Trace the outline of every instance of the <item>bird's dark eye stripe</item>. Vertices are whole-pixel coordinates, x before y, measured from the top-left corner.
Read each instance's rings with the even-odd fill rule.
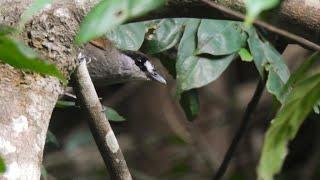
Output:
[[[143,71],[147,71],[147,68],[145,67],[145,63],[148,59],[148,58],[140,54],[130,51],[124,51],[125,54],[130,57],[134,60],[136,65]]]

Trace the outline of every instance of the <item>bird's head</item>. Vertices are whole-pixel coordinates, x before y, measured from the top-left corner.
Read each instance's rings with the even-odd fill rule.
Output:
[[[139,52],[133,51],[122,51],[122,52],[133,60],[135,64],[146,76],[152,80],[154,80],[161,83],[166,84],[166,80],[157,72],[153,64],[152,64],[147,56]]]
[[[131,81],[138,80],[151,80],[166,84],[166,80],[159,74],[150,60],[146,55],[140,52],[136,51],[123,51],[119,50],[112,45],[111,42],[105,39],[98,39],[86,44],[84,47],[82,54],[87,57],[91,59],[91,61],[88,65],[88,69],[95,86],[103,86],[118,83]]]

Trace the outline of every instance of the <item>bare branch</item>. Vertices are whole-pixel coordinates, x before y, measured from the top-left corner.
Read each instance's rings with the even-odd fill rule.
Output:
[[[113,131],[103,111],[103,108],[100,102],[89,74],[85,61],[83,61],[77,68],[75,72],[72,77],[74,82],[74,88],[80,103],[81,108],[87,111],[89,116],[88,120],[90,128],[100,152],[104,160],[106,166],[107,166],[112,177],[112,179],[123,180],[131,180],[132,178],[123,155]]]

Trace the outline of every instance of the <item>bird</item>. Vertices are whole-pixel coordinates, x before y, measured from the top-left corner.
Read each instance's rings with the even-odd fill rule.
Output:
[[[111,41],[105,38],[100,38],[89,41],[91,42],[85,44],[82,51],[81,50],[82,55],[92,60],[87,64],[88,70],[91,78],[93,82],[96,87],[101,87],[113,84],[126,82],[140,80],[150,80],[158,82],[163,84],[167,84],[165,78],[158,72],[148,56],[138,51],[121,50],[112,45]]]

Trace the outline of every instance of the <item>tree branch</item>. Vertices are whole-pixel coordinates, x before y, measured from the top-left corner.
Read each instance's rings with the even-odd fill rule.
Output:
[[[217,180],[221,179],[228,167],[229,163],[232,158],[241,139],[246,131],[247,128],[251,117],[256,108],[261,97],[265,86],[265,80],[260,79],[257,86],[253,96],[249,103],[248,104],[243,117],[241,121],[240,125],[230,145],[226,154],[225,153],[224,159],[217,172],[213,179]]]
[[[85,60],[84,62],[83,60],[77,68],[75,72],[72,76],[74,82],[74,88],[80,103],[81,108],[87,111],[89,118],[88,120],[90,128],[100,152],[102,156],[106,166],[107,166],[112,177],[112,179],[123,180],[131,180],[132,178],[123,155],[113,131],[103,111],[104,111],[89,75]]]
[[[259,20],[255,20],[254,23],[254,25],[256,25],[266,29],[269,31],[285,37],[302,45],[310,49],[312,49],[316,51],[320,51],[320,46],[310,41],[299,36],[284,30],[278,28],[265,22]],[[200,0],[205,3],[211,7],[220,11],[221,11],[241,20],[244,20],[246,16],[229,8],[207,0]]]

